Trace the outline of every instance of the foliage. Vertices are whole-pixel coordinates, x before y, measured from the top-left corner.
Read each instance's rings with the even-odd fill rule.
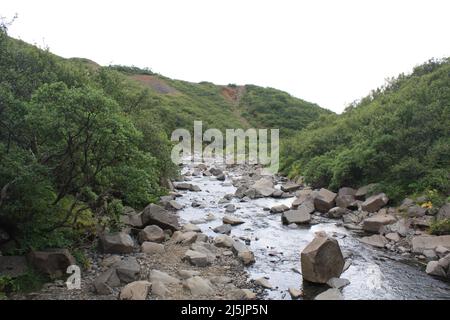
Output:
[[[282,168],[285,173],[304,175],[307,182],[317,186],[327,186],[334,189],[344,186],[356,187],[373,182],[379,182],[392,198],[399,200],[405,195],[435,189],[439,194],[449,195],[450,188],[450,59],[432,60],[416,68],[411,75],[401,75],[396,79],[391,79],[385,87],[375,91],[369,96],[349,108],[341,115],[324,116],[301,132],[283,143],[281,159],[283,159]]]
[[[435,235],[450,235],[450,219],[443,219],[441,220],[433,221],[430,226],[429,233]]]

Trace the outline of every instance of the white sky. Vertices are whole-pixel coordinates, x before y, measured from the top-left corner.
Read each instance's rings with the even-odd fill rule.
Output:
[[[10,35],[41,46],[48,46],[52,52],[65,57],[85,57],[104,65],[112,63],[148,67],[154,71],[173,78],[197,82],[205,80],[220,84],[254,84],[274,87],[338,112],[342,111],[346,104],[362,97],[384,83],[384,79],[402,72],[410,72],[413,67],[433,57],[450,56],[450,0],[316,0],[312,1],[288,0],[143,0],[112,1],[0,0],[0,16],[12,17],[17,12],[19,17],[10,29]]]

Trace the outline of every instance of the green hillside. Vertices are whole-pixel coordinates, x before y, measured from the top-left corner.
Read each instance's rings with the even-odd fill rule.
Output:
[[[327,186],[333,189],[343,186],[358,186],[368,183],[377,182],[381,183],[380,187],[392,197],[399,200],[405,195],[430,190],[435,190],[448,196],[450,192],[450,59],[439,61],[432,60],[418,67],[409,75],[401,75],[396,79],[391,80],[384,88],[376,90],[356,104],[350,107],[341,115],[331,115],[323,118],[284,143],[282,158],[284,162],[284,171],[293,175],[304,175],[307,181],[316,186]]]

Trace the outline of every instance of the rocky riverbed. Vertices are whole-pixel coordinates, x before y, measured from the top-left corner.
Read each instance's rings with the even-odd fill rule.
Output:
[[[124,217],[125,228],[119,233],[105,234],[100,238],[98,250],[96,245],[85,249],[89,262],[81,275],[81,289],[68,290],[63,280],[49,283],[40,292],[12,297],[18,299],[268,299],[450,299],[449,271],[450,236],[436,237],[426,235],[424,228],[432,215],[413,201],[405,201],[402,208],[387,208],[388,198],[383,194],[368,197],[368,187],[357,190],[342,188],[337,195],[325,189],[313,190],[283,177],[267,175],[258,167],[245,165],[223,166],[211,160],[205,164],[185,162],[180,180],[174,182],[171,194],[161,198],[159,203],[150,205],[138,213],[128,207]],[[330,237],[342,250],[342,273],[325,284],[314,284],[303,280],[300,255],[318,234]],[[68,252],[42,253],[34,262],[48,273],[73,262]],[[60,261],[54,265],[49,261]]]

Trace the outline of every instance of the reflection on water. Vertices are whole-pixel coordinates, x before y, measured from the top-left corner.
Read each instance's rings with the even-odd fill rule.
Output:
[[[405,260],[389,253],[362,244],[345,228],[336,226],[336,221],[329,220],[316,225],[292,229],[281,224],[281,214],[270,214],[265,208],[278,204],[291,205],[293,198],[282,199],[263,198],[240,203],[237,198],[231,201],[238,209],[234,214],[247,222],[233,228],[231,235],[246,241],[255,255],[256,263],[247,269],[252,279],[266,275],[275,289],[267,291],[267,299],[291,299],[286,289],[293,287],[304,290],[305,299],[311,299],[329,287],[303,283],[301,275],[296,270],[300,270],[300,254],[303,249],[313,238],[316,231],[325,231],[337,239],[346,258],[351,259],[352,264],[340,277],[349,279],[351,283],[342,290],[345,299],[450,299],[450,284],[428,276],[414,261]],[[235,189],[228,178],[225,182],[217,181],[214,177],[192,176],[192,183],[199,185],[202,191],[198,192],[182,192],[184,196],[176,199],[186,207],[178,212],[183,222],[202,219],[209,213],[213,213],[218,219],[198,225],[203,232],[211,236],[217,235],[211,230],[221,224],[225,205],[217,203],[224,195],[234,193]],[[194,200],[204,205],[198,209],[190,206]]]

